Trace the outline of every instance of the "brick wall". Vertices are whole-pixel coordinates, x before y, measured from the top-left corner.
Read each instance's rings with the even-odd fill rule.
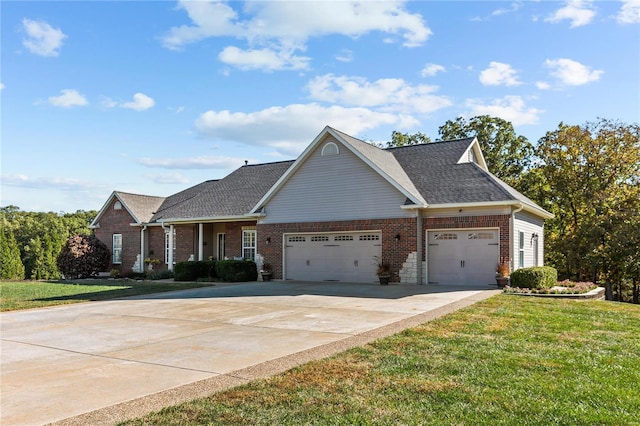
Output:
[[[244,222],[237,222],[227,223],[225,227],[225,256],[231,259],[242,256],[242,226],[256,226],[256,221],[246,221]],[[263,239],[258,232],[258,240]],[[256,241],[259,246],[261,241]]]
[[[102,215],[99,222],[100,227],[94,230],[96,237],[101,241],[112,251],[113,243],[113,234],[122,234],[122,264],[110,264],[109,269],[119,269],[124,272],[131,271],[136,261],[137,256],[140,252],[140,227],[133,226],[129,225],[136,222],[123,206],[121,209],[114,209],[114,205],[117,200],[114,198]]]
[[[161,262],[158,264],[154,265],[154,270],[167,269],[167,265],[164,263],[165,259],[165,234],[164,229],[160,226],[148,226],[145,237],[146,239],[147,252],[145,256],[146,257],[157,259]]]
[[[500,261],[509,261],[511,257],[510,250],[510,215],[485,215],[481,216],[447,217],[423,218],[423,228],[426,230],[432,229],[477,228],[499,228],[499,249]],[[425,259],[425,251],[423,246],[422,258]]]
[[[274,279],[282,279],[283,274],[282,265],[283,248],[282,243],[284,233],[313,232],[332,232],[382,230],[382,258],[390,264],[393,274],[392,281],[399,282],[399,277],[398,273],[409,253],[417,250],[416,229],[416,218],[407,218],[405,219],[383,219],[327,222],[306,223],[268,224],[257,224],[258,246],[258,252],[263,258],[264,262],[272,265]],[[395,240],[396,234],[400,236],[399,242]],[[266,242],[268,237],[271,241],[268,245]]]

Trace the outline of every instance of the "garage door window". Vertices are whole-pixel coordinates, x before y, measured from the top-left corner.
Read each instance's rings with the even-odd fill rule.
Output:
[[[256,230],[243,230],[243,246],[242,257],[245,259],[255,260],[256,250]]]
[[[353,241],[353,236],[351,235],[339,235],[334,237],[334,241]]]
[[[455,233],[441,233],[439,234],[435,234],[434,239],[437,240],[457,240],[458,235]]]
[[[311,239],[312,242],[327,242],[329,241],[329,237],[327,236],[312,236]]]

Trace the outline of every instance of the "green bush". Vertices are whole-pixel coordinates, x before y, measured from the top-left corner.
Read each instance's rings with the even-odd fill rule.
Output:
[[[511,273],[510,280],[510,286],[512,287],[536,289],[546,289],[555,286],[557,282],[557,270],[552,267],[544,266],[542,267],[533,267],[517,269]]]
[[[258,276],[257,268],[255,262],[248,260],[222,260],[217,262],[215,267],[217,276],[221,281],[230,282],[239,282],[256,281]]]
[[[156,270],[158,271],[153,271],[149,273],[147,273],[147,279],[152,280],[157,280],[174,278],[174,274],[173,271],[165,270]]]
[[[195,281],[201,278],[211,277],[212,269],[214,269],[214,261],[187,261],[176,263],[174,270],[174,281]]]

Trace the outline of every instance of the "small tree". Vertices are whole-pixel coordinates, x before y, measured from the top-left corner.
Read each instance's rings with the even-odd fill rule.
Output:
[[[22,280],[25,276],[25,270],[20,258],[20,251],[12,232],[5,229],[0,230],[0,278],[5,279],[17,279]]]
[[[68,239],[57,257],[57,266],[61,273],[67,278],[85,278],[96,275],[98,272],[108,269],[110,258],[110,253],[108,247],[93,235],[74,235]]]

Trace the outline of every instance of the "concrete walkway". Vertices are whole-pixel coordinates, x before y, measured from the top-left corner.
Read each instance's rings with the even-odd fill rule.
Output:
[[[334,354],[422,323],[498,293],[494,290],[417,286],[385,286],[338,283],[287,283],[272,282],[226,285],[102,302],[95,302],[0,314],[1,340],[1,410],[0,421],[1,425],[76,424],[112,424],[174,404],[278,373],[305,362]]]

